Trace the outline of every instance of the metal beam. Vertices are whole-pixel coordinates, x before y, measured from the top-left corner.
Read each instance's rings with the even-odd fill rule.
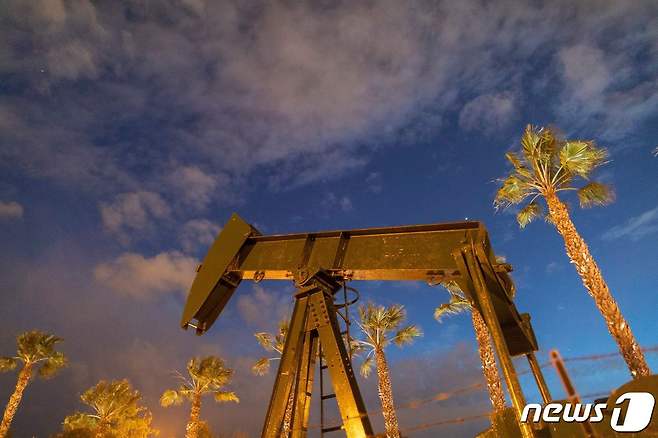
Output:
[[[337,279],[366,280],[426,281],[432,285],[447,280],[456,280],[466,292],[472,289],[472,280],[452,256],[452,252],[469,242],[475,242],[479,257],[487,261],[484,276],[491,292],[494,307],[512,355],[526,354],[538,348],[528,321],[524,321],[511,300],[514,286],[508,274],[509,265],[497,262],[484,225],[476,221],[330,231],[311,233],[264,236],[234,213],[218,236],[199,269],[190,291],[181,321],[181,327],[195,326],[198,334],[205,332],[217,318],[242,280],[292,280],[295,275],[306,275],[321,270]]]

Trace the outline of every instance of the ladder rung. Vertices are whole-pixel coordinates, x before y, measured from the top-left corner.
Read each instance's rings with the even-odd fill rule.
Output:
[[[341,425],[337,425],[339,426],[336,426],[324,428],[321,429],[322,433],[332,432],[339,431],[343,429],[343,426]]]
[[[322,400],[333,399],[331,398],[336,398],[336,394],[334,392],[333,394],[323,395],[321,397]]]
[[[322,370],[329,368],[329,366],[327,365],[321,365],[320,368]]]

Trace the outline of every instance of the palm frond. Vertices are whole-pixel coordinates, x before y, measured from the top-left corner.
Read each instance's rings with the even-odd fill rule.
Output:
[[[503,208],[503,209],[521,202],[527,197],[533,193],[533,187],[528,182],[523,180],[516,175],[512,174],[502,181],[502,185],[497,192],[494,201],[494,205],[496,209]]]
[[[593,141],[573,140],[575,141],[567,141],[559,152],[559,158],[561,166],[568,171],[584,178],[588,178],[591,172],[597,167],[605,163],[608,156],[607,151],[603,148],[597,147]]]
[[[83,430],[87,429],[92,430],[96,428],[98,423],[98,418],[88,414],[80,412],[75,412],[75,413],[64,418],[62,425],[65,432],[70,432],[82,429]]]
[[[280,354],[283,354],[284,349],[289,327],[289,323],[287,318],[283,318],[279,323],[279,333],[275,336],[273,346],[274,350]]]
[[[68,365],[68,361],[64,354],[60,352],[55,352],[51,357],[46,360],[39,370],[39,376],[45,379],[52,378],[60,370]]]
[[[135,416],[144,410],[138,403],[141,398],[139,391],[133,389],[128,380],[107,381],[101,380],[93,387],[84,392],[81,397],[82,401],[96,411],[100,415],[105,417],[108,421],[119,418]]]
[[[594,206],[600,206],[607,205],[613,202],[615,198],[614,192],[609,185],[597,182],[591,182],[586,185],[577,191],[581,207],[586,208]]]
[[[398,346],[402,346],[407,345],[412,343],[416,337],[422,336],[422,331],[418,326],[414,325],[409,325],[399,330],[395,335],[391,341]]]
[[[536,160],[539,156],[540,152],[539,148],[539,144],[541,137],[539,131],[532,126],[529,123],[526,127],[521,139],[522,152],[528,161]]]
[[[453,299],[451,298],[450,302],[442,304],[436,308],[434,313],[434,317],[438,322],[442,322],[444,318],[450,315],[456,315],[470,309],[471,307],[470,303],[465,299]]]
[[[371,374],[374,363],[374,359],[373,355],[368,355],[364,360],[361,365],[360,368],[360,373],[364,378],[368,378]]]
[[[452,295],[462,296],[463,298],[463,292],[461,288],[457,282],[453,280],[449,280],[451,281],[445,281],[440,284]]]
[[[274,351],[274,338],[271,333],[264,332],[260,332],[254,334],[259,344],[267,351]]]
[[[27,363],[32,363],[47,359],[55,354],[56,354],[55,345],[63,340],[56,336],[37,330],[33,330],[21,334],[18,338],[17,342],[18,346],[18,356]]]
[[[550,127],[540,128],[538,131],[540,138],[538,145],[541,157],[545,160],[556,155],[559,151],[564,143],[555,127],[549,126]]]
[[[174,405],[180,405],[183,401],[184,397],[176,390],[169,389],[165,391],[162,395],[160,399],[160,405],[164,407],[168,407]]]
[[[373,348],[369,343],[356,339],[352,338],[350,341],[350,348],[352,352],[352,357],[354,357],[358,356],[362,354],[366,351]]]
[[[543,212],[541,206],[537,203],[533,201],[527,205],[522,209],[518,212],[516,217],[520,227],[523,228],[535,219],[542,216]]]
[[[239,399],[237,395],[233,392],[220,391],[216,391],[215,393],[214,391],[214,398],[216,402],[232,402],[239,403]]]
[[[258,360],[252,367],[252,372],[257,375],[261,376],[266,374],[269,372],[270,368],[270,359],[266,357],[263,357]]]
[[[17,367],[19,361],[15,358],[9,357],[1,357],[0,360],[0,372],[5,372],[13,370]]]
[[[403,306],[399,304],[395,304],[385,309],[381,319],[381,328],[386,331],[390,331],[394,330],[402,324],[406,317],[406,313]]]
[[[279,334],[284,336],[285,337],[287,335],[289,326],[289,318],[284,318],[279,321],[279,327],[278,325],[279,330]]]

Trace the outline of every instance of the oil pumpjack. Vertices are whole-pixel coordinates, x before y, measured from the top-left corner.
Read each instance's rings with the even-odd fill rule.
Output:
[[[532,424],[520,421],[526,401],[512,359],[517,356],[526,356],[544,403],[551,403],[551,396],[535,356],[538,347],[528,314],[520,314],[513,302],[514,285],[509,275],[511,265],[497,262],[484,224],[474,221],[277,235],[264,235],[234,213],[218,236],[198,269],[187,299],[180,324],[184,328],[194,328],[198,335],[205,333],[219,316],[242,281],[285,280],[295,282],[294,307],[283,352],[262,431],[262,438],[281,438],[284,421],[290,421],[292,438],[306,437],[316,363],[319,356],[321,370],[328,370],[341,418],[343,424],[322,429],[323,434],[340,430],[349,438],[375,437],[354,373],[338,318],[339,308],[350,303],[336,304],[335,297],[345,282],[356,280],[424,281],[432,285],[448,281],[455,281],[483,316],[491,336],[513,407],[492,416],[492,427],[479,435],[483,437],[587,437],[578,425]],[[286,407],[292,402],[292,418],[286,419]]]

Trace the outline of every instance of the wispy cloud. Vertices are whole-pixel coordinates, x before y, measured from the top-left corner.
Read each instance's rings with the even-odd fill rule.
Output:
[[[187,198],[204,205],[230,180],[263,170],[272,189],[288,188],[337,177],[365,166],[376,147],[416,141],[434,128],[406,129],[417,118],[440,127],[457,112],[463,129],[504,125],[535,99],[568,129],[584,127],[573,120],[576,112],[596,117],[581,117],[592,133],[618,138],[653,113],[658,96],[655,85],[656,31],[648,22],[656,12],[655,2],[639,1],[622,5],[607,1],[597,3],[598,14],[592,14],[590,3],[559,1],[547,5],[500,1],[493,5],[483,1],[457,2],[344,2],[327,7],[311,2],[271,2],[250,7],[237,0],[217,2],[128,2],[110,5],[83,0],[73,3],[60,1],[30,2],[11,0],[3,7],[0,39],[5,57],[0,70],[9,92],[0,107],[3,163],[18,166],[30,175],[85,183],[83,188],[119,192],[164,190],[163,181],[170,180],[173,162],[187,169],[186,180],[203,182]],[[196,179],[188,170],[196,168],[211,178]],[[534,70],[533,58],[542,62],[542,76]],[[641,53],[642,65],[634,61]]]
[[[256,284],[250,293],[240,295],[237,301],[237,309],[244,322],[251,327],[262,330],[271,330],[273,326],[277,323],[279,319],[291,313],[293,300],[292,294],[278,293],[274,290],[268,289]]]
[[[637,241],[644,237],[658,232],[658,206],[630,219],[629,219],[623,224],[615,226],[606,231],[601,237],[605,240],[613,240],[623,238],[628,238],[633,241]]]
[[[115,292],[139,299],[148,299],[170,293],[186,294],[188,290],[199,262],[195,258],[173,251],[158,254],[152,257],[148,257],[135,253],[123,253],[110,262],[99,264],[94,270],[94,276],[97,281]]]
[[[477,130],[489,133],[493,133],[499,131],[504,128],[518,116],[517,111],[518,105],[513,95],[509,93],[499,93],[495,94],[483,94],[471,100],[464,105],[459,115],[459,124],[462,129],[470,131]]]
[[[545,272],[548,274],[553,274],[558,271],[562,269],[562,265],[559,263],[555,261],[551,261],[546,265]]]
[[[154,221],[168,217],[170,213],[170,208],[167,202],[157,193],[145,191],[139,191],[130,193],[124,193],[117,195],[113,201],[100,203],[100,211],[103,224],[106,230],[117,235],[122,242],[128,243],[130,239],[130,231],[142,231],[154,225]]]
[[[9,220],[22,218],[24,210],[22,205],[17,202],[13,201],[7,202],[0,201],[0,219],[7,219]]]
[[[202,248],[208,248],[213,242],[221,229],[221,226],[207,219],[193,219],[184,224],[179,235],[179,239],[183,248],[188,252],[192,253]]]

